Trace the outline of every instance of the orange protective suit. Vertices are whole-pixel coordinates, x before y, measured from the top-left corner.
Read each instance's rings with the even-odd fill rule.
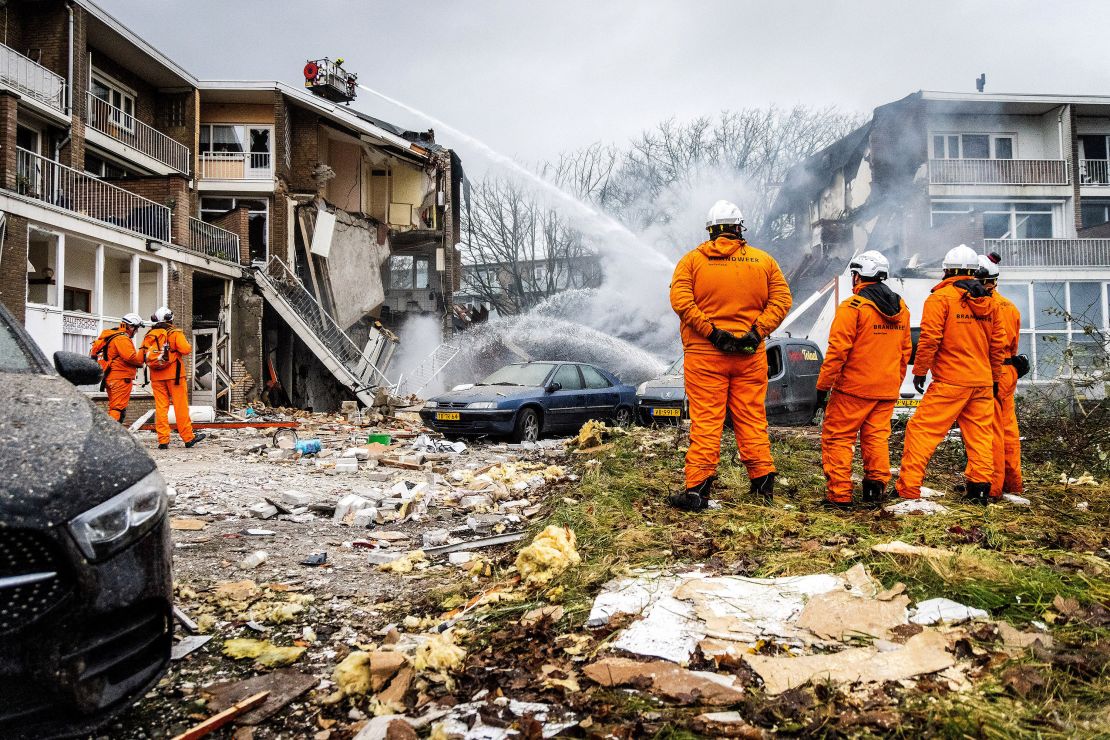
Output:
[[[855,295],[841,303],[835,314],[830,331],[828,348],[816,385],[819,391],[831,391],[822,430],[822,462],[827,484],[827,498],[831,501],[849,504],[852,500],[851,467],[856,437],[860,437],[865,479],[887,483],[890,478],[889,449],[890,423],[912,350],[909,312],[901,298],[882,283],[861,283],[854,288]]]
[[[707,339],[715,327],[740,337],[753,328],[765,339],[783,321],[792,303],[788,284],[773,257],[741,240],[721,236],[698,246],[679,261],[673,276],[670,292],[671,306],[680,318],[680,330],[684,351],[685,384],[691,419],[690,444],[686,459],[686,488],[693,488],[714,475],[720,456],[720,440],[726,409],[731,412],[740,456],[751,479],[775,472],[768,440],[765,403],[768,382],[766,350],[762,343],[754,354],[724,354]]]
[[[959,423],[968,458],[967,480],[978,483],[990,483],[994,474],[993,447],[994,407],[992,385],[1000,379],[1005,353],[1005,334],[1001,321],[996,319],[996,303],[978,281],[966,276],[946,278],[934,288],[924,305],[913,375],[923,376],[931,372],[934,378],[907,427],[901,470],[896,486],[899,496],[908,499],[919,499],[926,466],[937,446],[948,433],[954,421]]]
[[[143,354],[135,348],[132,340],[121,326],[107,343],[105,356],[107,364],[104,383],[108,396],[108,414],[114,419],[122,423],[125,417],[137,370],[143,365]]]
[[[1014,400],[1018,378],[1016,369],[1011,364],[1004,364],[999,381],[999,391],[994,400],[995,404],[993,422],[994,443],[993,448],[994,474],[991,483],[991,497],[1000,497],[1003,492],[1020,494],[1023,490],[1020,437]],[[1016,356],[1018,351],[1021,321],[1020,311],[1013,303],[995,290],[991,295],[996,304],[997,317],[1006,335],[1005,356],[1009,358]]]
[[[168,444],[171,437],[171,429],[168,418],[169,408],[172,402],[178,434],[184,442],[191,442],[194,437],[188,406],[188,377],[184,357],[192,353],[192,347],[181,330],[169,324],[157,323],[144,337],[143,346],[144,356],[148,359],[168,344],[170,361],[169,367],[157,369],[151,367],[149,371],[152,391],[155,403],[155,427],[159,444]]]

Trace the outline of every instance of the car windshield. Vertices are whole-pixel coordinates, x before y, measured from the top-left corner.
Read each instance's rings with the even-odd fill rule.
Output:
[[[674,375],[680,376],[683,375],[683,358],[680,358],[673,363],[664,374],[669,376]]]
[[[489,375],[476,385],[513,385],[535,387],[540,387],[555,365],[548,363],[509,364]]]
[[[16,335],[15,331],[7,322],[0,318],[0,372],[42,372],[41,368]]]

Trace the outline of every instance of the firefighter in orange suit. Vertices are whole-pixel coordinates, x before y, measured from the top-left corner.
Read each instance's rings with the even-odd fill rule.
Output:
[[[965,244],[948,251],[943,261],[944,280],[933,288],[924,305],[913,373],[914,387],[925,396],[907,426],[901,470],[896,486],[899,496],[908,499],[919,499],[926,466],[937,446],[949,432],[954,421],[958,422],[968,458],[966,474],[968,499],[980,503],[988,502],[994,473],[993,446],[994,397],[997,393],[1005,355],[1005,334],[1001,321],[996,318],[996,303],[975,276],[979,268],[978,255]],[[926,375],[931,372],[934,380],[925,391]]]
[[[108,395],[108,415],[120,423],[124,421],[137,370],[143,365],[143,354],[136,349],[132,342],[137,330],[145,325],[140,316],[134,313],[129,313],[122,318],[118,328],[104,330],[93,344],[90,354],[101,366],[104,373],[101,388]]]
[[[1018,380],[1029,372],[1030,364],[1027,356],[1018,354],[1018,349],[1021,321],[1020,311],[1012,302],[997,291],[1000,256],[995,253],[979,257],[980,268],[977,274],[980,281],[989,292],[996,304],[997,318],[1002,324],[1006,339],[1005,354],[998,393],[995,399],[994,432],[994,474],[991,484],[991,497],[997,497],[1004,493],[1021,494],[1023,490],[1020,437],[1014,400]]]
[[[863,464],[862,501],[866,504],[881,503],[891,476],[888,445],[894,408],[912,351],[909,312],[901,298],[884,283],[889,271],[889,261],[878,251],[865,251],[850,262],[854,296],[841,303],[832,322],[827,352],[817,381],[818,405],[826,408],[822,432],[822,463],[827,484],[826,503],[835,508],[850,508],[853,500],[851,472],[855,440],[859,435]]]
[[[193,351],[182,330],[173,325],[173,313],[166,307],[159,307],[152,316],[153,326],[146,334],[143,341],[143,352],[148,368],[151,387],[155,403],[155,426],[160,449],[168,449],[171,433],[168,415],[170,404],[173,405],[178,433],[188,449],[204,438],[205,434],[194,434],[189,413],[188,396],[188,379],[184,358]]]
[[[752,493],[771,499],[775,473],[767,427],[765,404],[768,381],[768,368],[764,340],[782,322],[791,305],[790,289],[776,261],[769,254],[749,245],[741,238],[744,223],[738,206],[719,200],[710,211],[706,224],[711,238],[684,256],[675,268],[670,290],[670,304],[679,317],[684,356],[685,383],[691,421],[690,440],[685,469],[685,491],[672,494],[667,502],[683,510],[699,511],[707,507],[720,455],[721,434],[727,410],[731,415],[740,456],[749,474]]]

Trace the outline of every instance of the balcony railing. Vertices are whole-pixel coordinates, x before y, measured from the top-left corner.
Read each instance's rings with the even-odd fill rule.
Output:
[[[1110,161],[1104,160],[1082,159],[1079,164],[1079,182],[1083,185],[1110,185]]]
[[[200,157],[200,179],[243,180],[263,180],[272,178],[271,154],[267,152],[201,152]]]
[[[170,242],[170,209],[124,189],[40,156],[21,147],[17,151],[17,168],[16,191],[21,194],[163,242]]]
[[[88,102],[86,122],[88,126],[186,175],[190,174],[192,154],[189,148],[159,131],[140,121],[135,117],[97,97],[90,91],[87,96]]]
[[[1103,267],[1110,266],[1110,239],[984,239],[984,248],[986,252],[995,251],[1002,255],[1002,265],[1012,267]]]
[[[0,44],[0,83],[12,89],[19,94],[36,100],[64,114],[67,112],[66,97],[66,82],[64,78],[5,45]]]
[[[195,218],[189,218],[190,248],[211,257],[235,263],[239,263],[239,235]]]
[[[942,185],[1066,185],[1070,183],[1067,160],[972,159],[929,159],[930,183]]]

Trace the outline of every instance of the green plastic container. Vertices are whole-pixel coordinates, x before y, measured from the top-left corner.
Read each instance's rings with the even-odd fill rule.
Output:
[[[368,437],[368,444],[376,443],[386,445],[390,445],[392,441],[390,434],[370,434]]]

